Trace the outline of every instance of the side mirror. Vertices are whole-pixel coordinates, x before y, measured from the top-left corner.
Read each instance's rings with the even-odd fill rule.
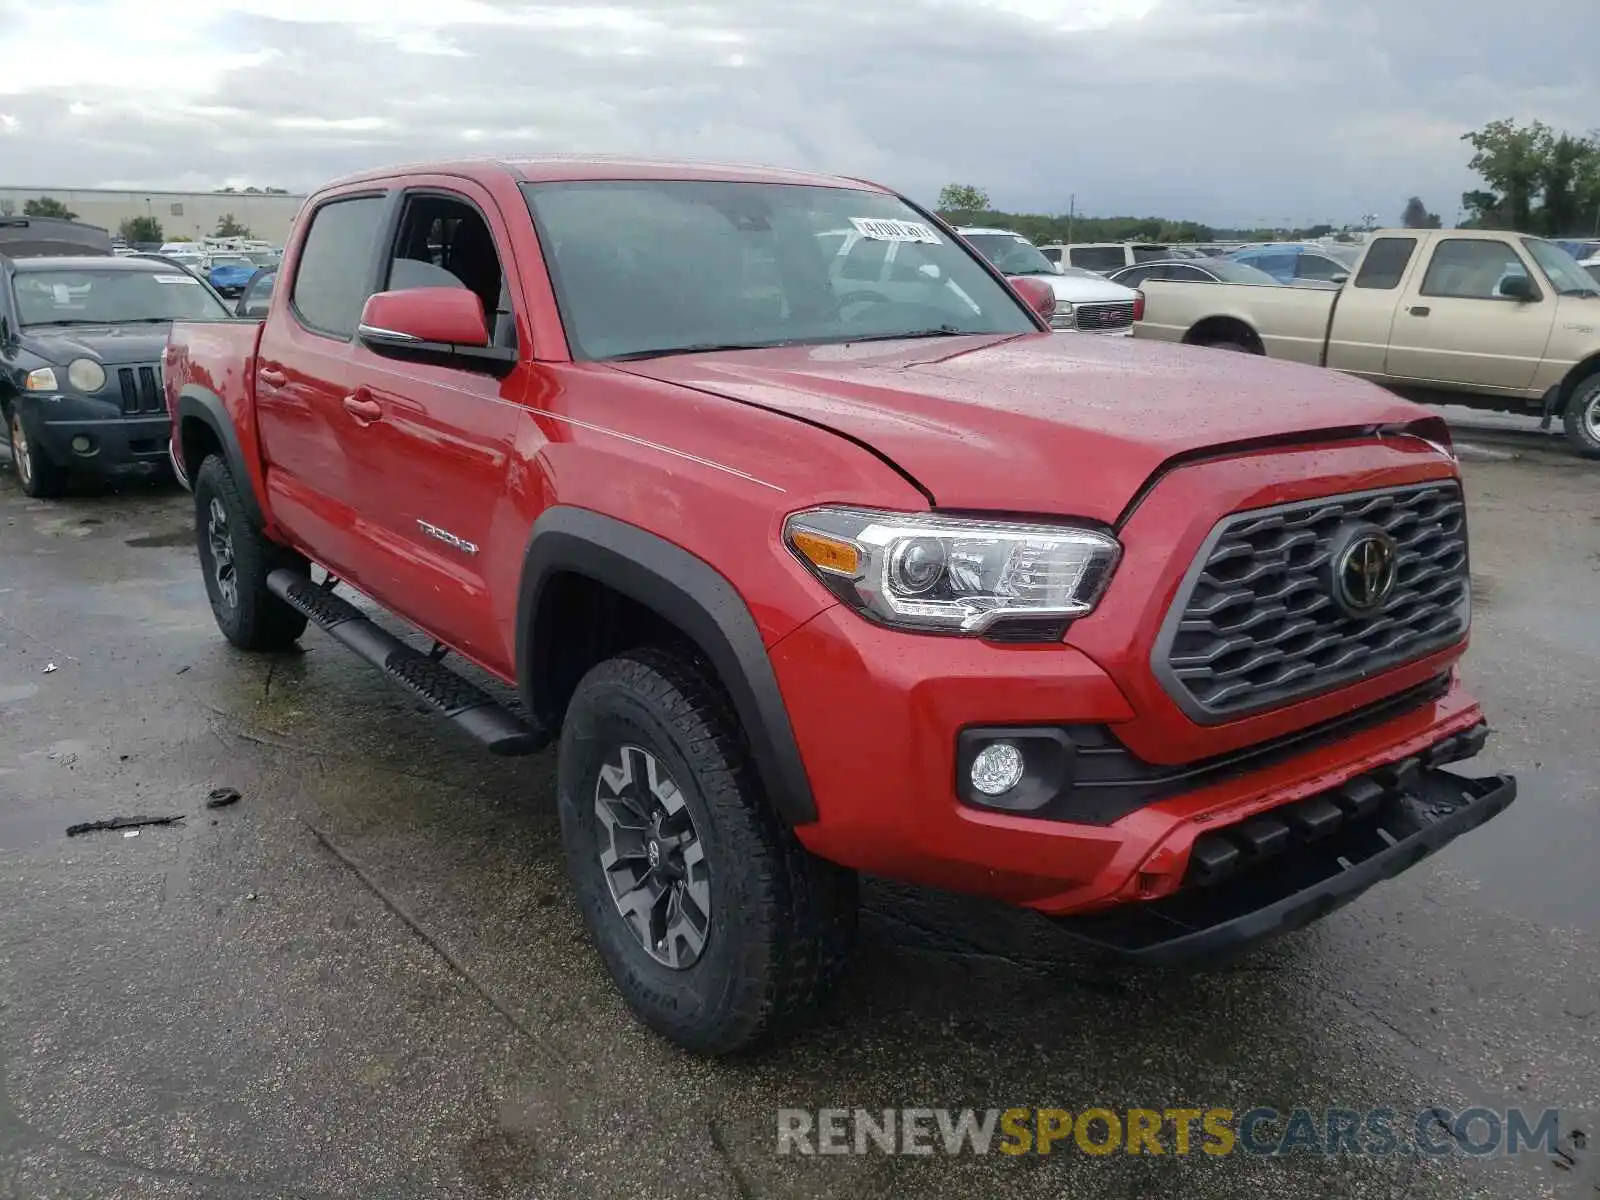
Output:
[[[1342,285],[1350,279],[1349,273],[1336,273],[1329,277],[1331,282],[1337,284]]]
[[[1511,274],[1502,279],[1497,288],[1498,296],[1522,303],[1533,302],[1538,298],[1533,283],[1525,274]]]
[[[375,348],[407,348],[422,343],[446,348],[455,347],[486,348],[489,343],[489,334],[481,304],[476,295],[464,288],[440,287],[376,293],[368,298],[363,308],[357,333],[365,343]]]
[[[1035,276],[1008,277],[1008,281],[1030,309],[1048,322],[1054,316],[1056,309],[1056,295],[1050,284]]]

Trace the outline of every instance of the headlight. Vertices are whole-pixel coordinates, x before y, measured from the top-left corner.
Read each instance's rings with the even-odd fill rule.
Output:
[[[98,392],[105,385],[106,375],[102,366],[95,361],[85,358],[79,358],[70,363],[66,372],[68,381],[73,388],[84,393]]]
[[[1063,301],[1058,301],[1056,309],[1050,320],[1051,325],[1056,328],[1069,329],[1075,328],[1075,310],[1073,304]]]
[[[785,522],[785,540],[798,557],[834,594],[869,618],[900,628],[971,635],[1018,636],[1020,640],[1055,640],[1065,621],[1089,614],[1099,599],[1120,556],[1120,544],[1108,534],[1074,526],[976,520],[839,507],[823,507],[794,514]]]
[[[58,382],[53,368],[45,367],[30,371],[24,381],[24,389],[30,391],[53,391],[58,390]]]

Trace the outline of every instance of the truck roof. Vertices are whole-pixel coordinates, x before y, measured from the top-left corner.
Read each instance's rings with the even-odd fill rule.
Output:
[[[403,175],[438,174],[480,178],[489,173],[507,174],[521,182],[632,180],[677,180],[789,184],[886,191],[878,185],[860,179],[772,167],[698,161],[616,156],[574,155],[551,155],[510,158],[485,158],[399,164],[349,175],[328,184],[327,188]]]

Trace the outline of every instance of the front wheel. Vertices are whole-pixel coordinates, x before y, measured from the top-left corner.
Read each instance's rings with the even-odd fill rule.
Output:
[[[1600,458],[1600,375],[1594,375],[1578,384],[1565,409],[1564,425],[1567,439],[1579,453],[1587,457]]]
[[[61,496],[66,490],[68,475],[66,469],[49,459],[45,451],[30,440],[19,410],[12,405],[6,415],[6,427],[12,463],[24,493],[32,498],[53,498]]]
[[[211,608],[221,632],[233,645],[249,651],[287,650],[304,631],[308,619],[269,591],[265,582],[271,571],[283,567],[304,571],[307,563],[297,554],[269,540],[252,525],[240,494],[238,484],[222,457],[213,454],[204,460],[194,480],[197,546]]]
[[[598,665],[579,683],[563,724],[559,762],[559,809],[566,856],[585,924],[626,1004],[649,1026],[687,1050],[707,1054],[730,1054],[793,1027],[818,1004],[842,969],[856,930],[856,876],[809,854],[768,806],[727,705],[710,679],[684,657],[642,649]]]

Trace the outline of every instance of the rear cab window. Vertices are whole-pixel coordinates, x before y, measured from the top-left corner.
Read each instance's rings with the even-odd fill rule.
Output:
[[[1416,238],[1389,237],[1374,239],[1368,248],[1360,269],[1355,278],[1353,286],[1360,289],[1381,290],[1393,290],[1399,286],[1417,246]]]
[[[353,338],[363,306],[372,291],[374,260],[389,198],[383,195],[364,195],[350,198],[335,198],[320,205],[314,212],[298,257],[290,300],[291,307],[300,323],[312,332],[343,340]]]

